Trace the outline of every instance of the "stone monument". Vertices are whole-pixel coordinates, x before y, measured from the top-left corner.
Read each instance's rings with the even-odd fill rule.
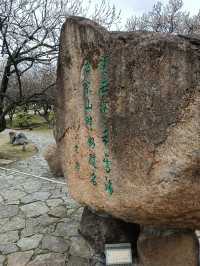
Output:
[[[200,91],[200,42],[199,38],[151,32],[109,32],[95,23],[87,19],[78,17],[69,17],[62,27],[57,77],[56,104],[56,126],[55,135],[57,144],[56,153],[60,154],[60,164],[66,178],[70,193],[75,200],[97,211],[104,212],[129,223],[137,223],[145,227],[164,228],[188,228],[192,230],[200,228]],[[161,266],[168,265],[163,262]]]

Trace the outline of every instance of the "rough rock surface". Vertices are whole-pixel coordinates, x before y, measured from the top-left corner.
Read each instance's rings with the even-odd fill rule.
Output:
[[[195,234],[189,230],[185,231],[181,230],[165,230],[159,231],[155,229],[151,230],[147,229],[149,230],[142,232],[139,238],[138,243],[139,265],[142,266],[196,266],[200,264],[198,264],[199,258],[199,245],[198,240]]]
[[[63,176],[62,166],[61,161],[61,157],[60,159],[61,154],[59,153],[57,149],[56,144],[50,144],[46,150],[45,149],[44,157],[47,161],[50,169],[54,175],[59,176]]]
[[[199,94],[200,82],[200,40],[166,34],[137,32],[132,33],[116,32],[108,32],[96,24],[83,18],[75,17],[69,17],[62,29],[58,68],[57,89],[57,104],[56,111],[57,115],[56,136],[57,145],[61,148],[62,168],[67,179],[70,192],[74,199],[99,211],[104,211],[126,221],[149,225],[198,228],[200,224],[200,178],[199,174],[200,150],[200,98]]]
[[[18,133],[11,131],[10,133],[9,131],[10,142],[11,144],[16,145],[21,145],[28,144],[28,140],[25,134],[21,132],[19,133]]]

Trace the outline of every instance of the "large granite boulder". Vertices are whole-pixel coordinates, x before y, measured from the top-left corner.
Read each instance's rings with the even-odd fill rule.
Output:
[[[56,117],[56,139],[58,146],[62,148],[62,168],[66,177],[71,195],[77,201],[99,211],[104,211],[127,222],[133,222],[147,225],[200,228],[200,150],[200,98],[199,94],[200,82],[200,39],[187,37],[148,32],[109,32],[87,19],[76,17],[69,17],[62,28],[58,67]]]

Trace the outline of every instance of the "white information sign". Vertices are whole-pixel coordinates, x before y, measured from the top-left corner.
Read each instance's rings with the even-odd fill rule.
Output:
[[[131,248],[123,248],[117,247],[119,248],[110,248],[106,249],[106,265],[112,265],[125,264],[129,264],[129,266],[132,262],[132,255]]]

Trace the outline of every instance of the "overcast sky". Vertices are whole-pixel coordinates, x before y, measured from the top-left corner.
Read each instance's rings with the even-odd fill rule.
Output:
[[[110,0],[111,3],[115,4],[117,8],[121,9],[123,21],[125,21],[127,17],[129,17],[135,14],[140,14],[144,12],[147,12],[151,10],[153,5],[158,1],[155,0]],[[200,0],[183,0],[184,4],[183,10],[191,11],[189,12],[192,14],[196,14],[197,12],[200,8]],[[169,2],[166,0],[162,0],[160,1],[164,3]]]

